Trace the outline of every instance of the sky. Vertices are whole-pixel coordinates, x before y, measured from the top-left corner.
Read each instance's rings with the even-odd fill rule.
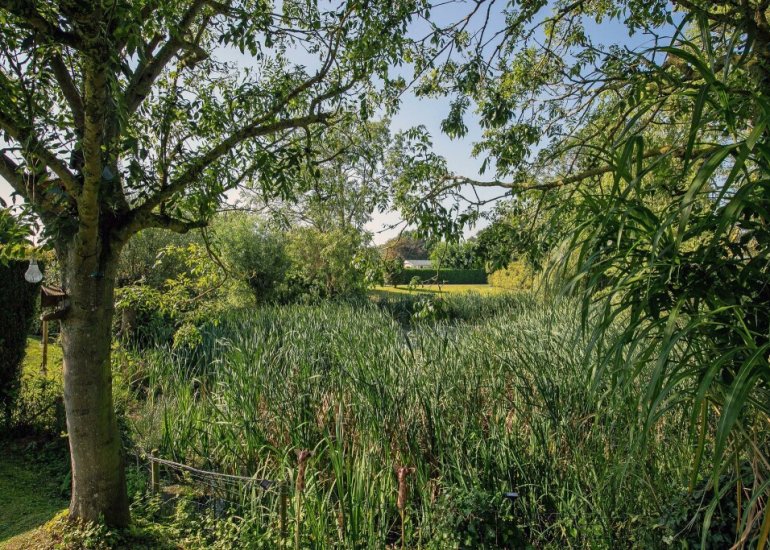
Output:
[[[481,137],[481,130],[476,119],[472,114],[466,121],[469,131],[463,138],[453,140],[442,134],[440,130],[441,122],[448,112],[449,99],[432,99],[416,98],[410,90],[404,95],[400,111],[391,119],[391,132],[395,133],[419,125],[424,125],[432,135],[435,152],[445,158],[449,169],[454,173],[471,177],[478,176],[482,159],[471,157],[472,144]],[[588,30],[593,39],[605,44],[617,44],[633,46],[642,43],[645,39],[639,36],[629,37],[626,27],[620,22],[606,20],[601,23],[588,25]],[[374,242],[379,244],[398,233],[403,227],[388,230],[385,228],[400,221],[397,213],[389,211],[384,213],[375,212],[371,221],[366,228],[372,233]],[[466,12],[469,4],[456,4],[444,9],[437,17],[453,20]],[[12,188],[0,176],[0,197],[8,201]],[[490,27],[502,26],[502,18],[498,13],[497,20],[493,17]],[[466,231],[466,237],[475,233],[484,223]],[[415,32],[423,32],[418,27]]]

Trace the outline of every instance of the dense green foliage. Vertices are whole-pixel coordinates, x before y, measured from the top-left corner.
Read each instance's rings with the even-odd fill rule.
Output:
[[[487,273],[482,269],[434,269],[404,268],[395,275],[391,277],[392,284],[409,284],[416,280],[418,284],[422,283],[441,284],[487,284]]]
[[[495,188],[535,215],[529,217],[535,230],[551,219],[556,230],[511,233],[493,228],[492,244],[509,241],[494,254],[508,262],[525,256],[537,267],[540,258],[553,260],[563,268],[559,281],[570,280],[569,291],[582,294],[584,324],[600,333],[624,326],[623,336],[604,351],[604,367],[596,370],[594,383],[610,379],[617,387],[638,382],[649,390],[639,397],[640,423],[649,426],[677,405],[689,409],[689,434],[701,442],[693,454],[693,472],[702,463],[708,422],[719,423],[710,490],[719,487],[724,475],[746,499],[740,527],[762,547],[770,540],[770,484],[760,483],[744,490],[740,463],[751,463],[755,479],[770,478],[770,449],[765,436],[770,415],[770,378],[767,294],[770,283],[768,226],[770,158],[770,7],[765,0],[739,2],[603,0],[498,3],[483,0],[474,4],[467,16],[440,28],[424,45],[431,60],[442,59],[441,69],[426,72],[417,93],[451,97],[451,106],[441,130],[452,138],[466,135],[472,105],[483,133],[472,149],[492,176],[484,180],[451,173],[448,162],[435,153],[424,127],[396,136],[397,148],[411,159],[402,163],[397,196],[415,224],[422,221],[435,232],[456,232],[479,217],[479,207],[488,203],[481,190]],[[632,38],[608,44],[603,33],[591,32],[608,21],[627,29]],[[492,21],[506,21],[499,32]],[[644,368],[651,360],[657,363],[653,371]]]
[[[434,266],[446,269],[484,269],[485,265],[484,258],[480,255],[477,241],[473,239],[460,242],[452,241],[439,243],[432,247],[430,254],[430,258]]]
[[[520,290],[533,289],[535,275],[532,268],[526,261],[521,260],[508,263],[508,265],[489,274],[488,279],[490,285],[503,288],[515,290]]]
[[[400,541],[395,466],[414,467],[406,509],[406,545],[428,548],[517,547],[524,540],[538,547],[613,547],[630,545],[653,548],[700,538],[699,523],[689,524],[689,514],[700,511],[698,497],[687,496],[691,442],[680,435],[688,417],[680,408],[656,423],[646,447],[642,447],[635,400],[644,388],[629,386],[618,392],[590,385],[591,373],[603,364],[593,345],[581,335],[578,310],[572,301],[549,306],[522,295],[496,298],[455,298],[452,307],[466,315],[467,321],[416,322],[409,332],[391,318],[389,310],[363,305],[292,306],[231,313],[206,325],[199,345],[179,352],[159,350],[123,366],[125,378],[143,381],[134,388],[142,406],[131,419],[133,437],[145,448],[158,448],[163,456],[218,471],[282,479],[296,475],[295,449],[312,449],[301,510],[290,505],[291,524],[299,512],[303,545],[380,548]],[[255,496],[251,521],[234,521],[230,545],[275,544],[277,503],[273,495]],[[726,504],[714,513],[713,521],[729,526],[724,536],[733,541],[735,520]],[[502,494],[513,489],[522,495],[512,508]]]
[[[274,230],[257,217],[240,214],[232,214],[216,220],[213,230],[218,257],[231,276],[247,285],[258,304],[278,299],[281,284],[285,281],[292,260],[287,253],[287,239],[285,235]]]
[[[387,259],[398,258],[403,260],[412,259],[425,260],[429,258],[430,250],[430,244],[426,239],[422,238],[412,231],[405,231],[397,236],[390,239],[381,246],[383,257]]]
[[[25,352],[28,333],[32,323],[40,285],[28,283],[24,277],[29,262],[11,260],[5,263],[0,263],[0,296],[2,296],[2,307],[0,307],[0,411],[4,416],[6,428],[10,426],[14,404],[18,394],[22,362]]]

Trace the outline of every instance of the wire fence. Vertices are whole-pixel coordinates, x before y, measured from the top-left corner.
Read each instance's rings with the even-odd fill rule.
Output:
[[[147,452],[137,449],[135,453],[138,467],[142,464],[149,469],[151,492],[161,498],[164,503],[171,503],[183,498],[188,502],[195,504],[199,511],[211,511],[218,517],[248,515],[250,519],[260,521],[265,528],[277,528],[282,540],[286,539],[288,532],[289,489],[293,489],[295,512],[294,538],[295,548],[299,550],[301,533],[300,512],[307,464],[312,452],[305,450],[298,451],[295,475],[291,480],[278,480],[262,478],[256,475],[249,477],[206,470],[156,456],[157,451]],[[405,541],[405,520],[407,493],[407,477],[416,470],[412,467],[401,467],[396,469],[398,484],[398,495],[397,506],[400,517],[400,540]],[[516,492],[507,492],[502,495],[513,504],[520,495]]]
[[[183,498],[197,507],[199,511],[210,510],[218,517],[248,514],[252,518],[260,518],[265,524],[272,523],[278,527],[282,536],[286,536],[287,528],[287,514],[289,494],[289,483],[285,481],[261,478],[255,475],[251,477],[228,474],[202,469],[156,456],[156,452],[147,452],[139,449],[134,452],[138,465],[142,463],[149,469],[151,492],[160,496],[165,504]]]

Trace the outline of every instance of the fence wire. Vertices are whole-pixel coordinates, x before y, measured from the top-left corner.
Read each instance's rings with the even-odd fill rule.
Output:
[[[135,451],[137,464],[144,462],[150,473],[150,490],[160,495],[164,503],[171,503],[184,499],[197,507],[199,511],[212,511],[216,517],[239,515],[261,520],[264,524],[275,523],[283,534],[286,530],[286,514],[288,495],[288,484],[282,481],[262,478],[255,476],[250,477],[205,470],[156,456],[151,453],[139,449]]]

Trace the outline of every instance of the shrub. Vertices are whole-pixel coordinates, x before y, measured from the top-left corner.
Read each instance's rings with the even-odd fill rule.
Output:
[[[276,299],[279,287],[285,281],[290,262],[286,250],[286,236],[271,229],[257,217],[236,213],[223,218],[214,226],[216,241],[219,247],[222,259],[227,264],[228,270],[240,280],[246,283],[258,302],[268,302]]]
[[[0,296],[3,296],[3,306],[0,310],[0,408],[4,409],[6,425],[10,425],[12,408],[18,394],[22,361],[24,357],[27,335],[32,322],[39,285],[28,283],[23,276],[28,266],[26,262],[12,261],[4,265],[0,263]]]
[[[396,282],[393,284],[409,284],[415,277],[420,283],[463,284],[487,284],[487,276],[484,270],[478,269],[425,269],[405,268],[393,277]]]
[[[383,282],[390,285],[397,286],[404,268],[403,261],[400,257],[395,256],[390,258],[383,258],[382,262]]]
[[[287,252],[291,262],[286,282],[285,301],[291,301],[299,299],[328,298],[361,294],[366,290],[368,264],[357,262],[364,247],[363,236],[356,230],[336,230],[325,232],[309,227],[299,227],[290,232]]]
[[[531,266],[524,260],[517,260],[509,263],[505,268],[496,271],[489,275],[489,284],[493,286],[498,287],[515,290],[524,290],[533,288],[534,274]]]

